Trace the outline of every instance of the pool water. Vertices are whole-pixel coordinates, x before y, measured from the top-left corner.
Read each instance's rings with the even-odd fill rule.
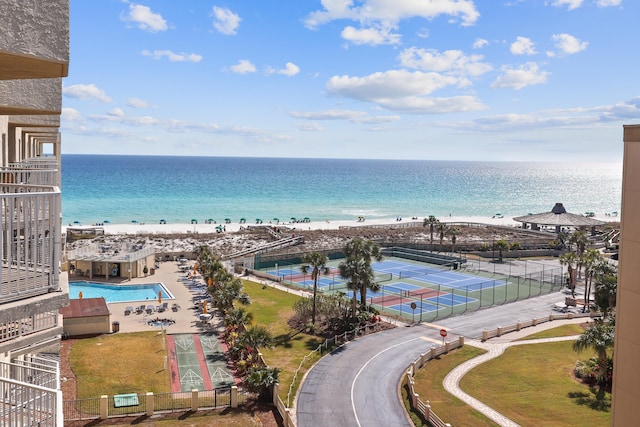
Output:
[[[90,282],[69,282],[69,299],[80,299],[80,291],[82,294],[82,298],[95,298],[104,297],[107,303],[124,302],[153,301],[157,301],[159,292],[163,300],[168,299],[174,299],[174,297],[168,289],[161,283],[157,283],[133,285],[119,285]]]

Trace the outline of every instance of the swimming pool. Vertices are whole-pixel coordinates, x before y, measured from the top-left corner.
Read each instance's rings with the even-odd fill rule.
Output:
[[[133,285],[118,285],[84,281],[80,282],[69,282],[69,298],[74,299],[78,299],[82,291],[82,298],[95,298],[104,297],[107,303],[144,301],[151,300],[156,301],[160,292],[163,300],[166,299],[170,300],[175,298],[167,288],[161,283],[157,283]]]

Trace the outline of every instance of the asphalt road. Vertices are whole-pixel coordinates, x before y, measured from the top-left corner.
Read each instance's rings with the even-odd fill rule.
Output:
[[[484,328],[491,329],[549,315],[553,304],[564,300],[565,295],[561,291],[545,296],[481,310],[439,321],[435,324],[420,324],[410,327],[400,327],[360,338],[347,344],[321,359],[308,374],[298,394],[296,405],[297,426],[302,427],[329,426],[387,427],[392,426],[411,426],[398,395],[398,386],[401,376],[408,365],[432,347],[441,345],[440,328],[448,329],[447,341],[451,341],[460,335],[470,338],[480,338]]]

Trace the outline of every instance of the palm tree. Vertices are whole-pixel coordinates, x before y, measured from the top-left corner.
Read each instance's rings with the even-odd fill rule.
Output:
[[[617,267],[603,259],[603,260],[594,267],[595,289],[594,294],[594,302],[602,312],[604,318],[606,319],[610,317],[616,306],[617,286]]]
[[[442,250],[442,247],[444,238],[448,231],[448,227],[445,223],[439,222],[436,227],[439,235],[439,238],[440,250]]]
[[[352,318],[355,320],[357,312],[357,290],[360,289],[360,281],[362,276],[366,274],[366,264],[363,259],[351,258],[346,258],[345,261],[341,262],[338,267],[339,271],[341,277],[347,280],[347,288],[352,291],[351,306]]]
[[[433,245],[433,244],[435,225],[439,223],[435,216],[431,215],[430,214],[428,218],[424,218],[423,223],[423,227],[424,227],[429,224],[430,236],[430,244]]]
[[[452,253],[455,254],[455,247],[457,239],[457,236],[462,234],[462,231],[458,228],[454,227],[450,227],[452,228],[449,228],[448,233],[451,237],[452,249]]]
[[[359,273],[359,287],[361,299],[361,304],[366,304],[366,297],[367,289],[371,289],[375,291],[380,289],[374,280],[373,270],[371,265],[374,260],[380,262],[383,257],[379,245],[371,240],[364,240],[359,238],[355,238],[346,244],[343,251],[346,258],[360,259],[364,260],[364,267]]]
[[[357,297],[356,293],[360,291],[362,304],[366,304],[366,295],[367,289],[378,290],[374,277],[373,270],[370,264],[375,260],[379,261],[383,259],[380,248],[375,242],[358,238],[354,238],[345,245],[343,252],[345,256],[345,260],[340,263],[338,267],[341,277],[347,280],[347,287],[352,290],[352,317],[355,321],[357,314]]]
[[[602,255],[595,249],[587,249],[580,258],[581,261],[584,268],[585,282],[585,292],[583,312],[585,312],[589,306],[590,300],[591,289],[595,270],[595,266],[603,260]]]
[[[568,241],[570,247],[575,244],[575,252],[580,259],[584,255],[589,240],[586,231],[582,230],[578,230],[569,236]],[[578,262],[577,266],[578,268],[578,279],[581,275],[582,262]]]
[[[253,320],[253,313],[245,310],[245,309],[241,307],[239,308],[234,308],[228,311],[225,316],[224,321],[227,326],[236,331],[241,325],[247,326],[251,324]]]
[[[272,344],[273,339],[269,331],[264,326],[254,326],[244,331],[239,338],[239,344],[244,347],[248,354],[252,363],[258,360],[258,349],[261,347],[266,347]]]
[[[518,241],[511,243],[511,245],[510,250],[514,251],[518,251],[522,249],[520,242],[516,242]]]
[[[498,262],[501,263],[503,262],[503,251],[506,251],[505,252],[509,250],[510,246],[508,242],[502,239],[501,239],[494,242],[494,249],[497,249],[499,252],[499,258]]]
[[[316,313],[316,300],[318,279],[320,274],[329,274],[330,270],[327,266],[328,259],[325,254],[314,250],[313,252],[307,253],[302,257],[302,262],[301,271],[305,274],[307,274],[311,268],[311,277],[313,281],[313,295],[312,318],[312,325],[315,325]]]
[[[601,377],[597,379],[601,387],[605,385],[607,371],[608,369],[608,357],[607,350],[613,347],[614,343],[614,321],[607,321],[597,320],[585,330],[585,331],[572,345],[574,351],[579,352],[590,349],[594,350],[597,354],[599,367],[598,372]]]
[[[566,265],[568,274],[568,287],[571,292],[572,298],[575,298],[576,281],[577,279],[576,275],[577,271],[576,265],[578,261],[578,257],[576,253],[572,252],[568,252],[568,253],[561,255],[559,259],[561,265]]]

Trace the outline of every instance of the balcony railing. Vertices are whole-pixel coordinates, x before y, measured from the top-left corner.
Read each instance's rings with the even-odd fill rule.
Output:
[[[0,169],[0,183],[15,184],[26,184],[50,186],[60,186],[60,173],[58,169],[47,168],[47,169],[36,168],[22,167],[23,168],[4,168]]]
[[[59,365],[52,361],[45,361],[38,358],[12,363],[0,363],[0,427],[19,426],[31,426],[54,427],[63,425],[61,412],[62,394],[60,390],[59,375]]]
[[[58,186],[0,184],[0,248],[1,252],[0,285],[0,303],[25,298],[59,289],[58,272],[60,253],[60,232],[61,194]]]

